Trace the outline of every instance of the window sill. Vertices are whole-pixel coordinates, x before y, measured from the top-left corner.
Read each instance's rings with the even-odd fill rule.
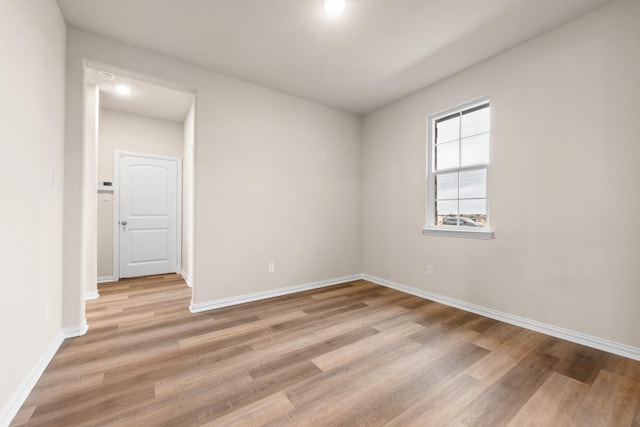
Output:
[[[494,234],[492,231],[484,230],[480,230],[474,231],[449,228],[430,228],[426,229],[423,229],[423,234],[429,236],[435,236],[450,237],[489,240],[494,238]]]

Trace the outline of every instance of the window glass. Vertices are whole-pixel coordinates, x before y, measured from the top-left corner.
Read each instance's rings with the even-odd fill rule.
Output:
[[[486,198],[486,177],[487,179],[486,169],[475,169],[473,170],[463,171],[459,173],[460,188],[459,195],[460,199],[469,198]]]
[[[436,145],[436,170],[440,170],[454,168],[458,168],[460,159],[459,144],[458,140],[453,142],[443,143]]]
[[[462,112],[461,138],[463,138],[489,132],[489,110],[488,106],[481,106],[476,109],[472,109],[467,112]]]
[[[437,199],[458,199],[458,171],[453,173],[440,174],[436,176],[436,189]]]
[[[489,160],[489,133],[486,133],[462,139],[461,142],[461,167],[474,165],[487,164]]]
[[[479,228],[488,227],[487,204],[487,182],[489,159],[490,115],[490,105],[485,101],[449,111],[441,116],[431,117],[430,121],[433,131],[430,143],[431,165],[429,170],[431,187],[430,192],[432,205],[427,209],[434,213],[429,227],[439,227],[459,229]]]
[[[443,143],[451,141],[459,141],[460,123],[460,118],[457,114],[456,116],[439,120],[436,124],[436,128],[438,143]]]

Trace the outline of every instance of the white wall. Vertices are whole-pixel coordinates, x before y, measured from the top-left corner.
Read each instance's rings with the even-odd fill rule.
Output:
[[[96,163],[90,161],[91,156],[87,155],[92,148],[92,141],[86,140],[85,125],[90,127],[91,118],[86,113],[87,100],[84,73],[84,61],[75,61],[70,53],[69,31],[67,28],[66,65],[65,83],[66,87],[65,110],[65,128],[64,161],[65,166],[63,236],[63,311],[62,324],[64,328],[74,328],[81,330],[86,329],[85,310],[85,297],[87,290],[92,288],[90,277],[97,277],[97,263],[87,259],[87,254],[94,255],[97,245],[97,233],[88,229],[93,220],[97,224],[95,210],[89,207],[91,203],[96,204],[96,198],[91,195],[91,183],[94,179]],[[85,165],[87,159],[94,164]]]
[[[194,218],[194,183],[195,137],[195,104],[193,104],[190,109],[183,125],[184,130],[183,141],[183,163],[182,172],[183,178],[182,201],[183,205],[182,218],[182,273],[186,280],[191,285],[193,282],[193,277],[194,265],[193,261],[194,255],[195,227]]]
[[[114,181],[114,151],[125,151],[144,154],[152,154],[181,158],[183,153],[183,125],[179,123],[108,110],[100,109],[100,118],[98,153],[98,181]],[[98,264],[97,273],[98,277],[111,277],[113,273],[113,218],[114,208],[113,193],[109,193],[109,200],[103,200],[101,191],[97,198],[98,232]]]
[[[85,237],[87,247],[82,254],[85,267],[83,275],[85,284],[85,295],[93,299],[98,295],[97,284],[92,273],[96,271],[98,252],[96,246],[89,246],[91,239],[95,239],[97,223],[97,199],[95,191],[95,183],[97,179],[97,159],[98,153],[100,92],[96,85],[87,84],[85,88],[85,132],[86,144],[84,154],[85,174],[86,178],[82,183],[82,190],[85,197],[83,208],[87,213],[83,220],[83,233]]]
[[[62,251],[64,116],[65,25],[55,2],[3,1],[0,5],[0,47],[3,57],[0,75],[3,93],[0,97],[0,138],[3,153],[0,181],[2,193],[2,207],[0,217],[3,228],[0,239],[0,269],[3,273],[0,288],[0,337],[3,349],[0,353],[0,425],[7,423],[20,403],[20,392],[25,390],[29,377],[36,372],[44,354],[56,347],[60,340],[62,308]],[[43,321],[44,305],[49,302],[49,319]],[[54,186],[49,187],[50,171],[54,173]]]
[[[93,65],[106,64],[124,74],[183,90],[197,92],[195,138],[197,142],[195,165],[195,270],[194,303],[202,303],[223,298],[350,275],[360,272],[359,252],[361,123],[358,117],[272,90],[218,74],[195,66],[74,29],[69,29],[67,80],[67,149],[69,160],[79,162],[82,149],[82,72],[85,59]],[[65,258],[65,267],[70,274],[65,282],[65,300],[69,306],[69,317],[81,323],[84,313],[76,296],[82,292],[83,284],[72,274],[83,269],[76,258]],[[74,230],[68,230],[69,254],[80,252],[83,244]],[[73,210],[82,198],[81,193],[72,185],[65,188],[69,199],[68,206]],[[276,274],[267,274],[267,262],[276,262]],[[71,174],[80,180],[82,172],[75,167]]]
[[[639,348],[640,254],[640,199],[638,195],[640,142],[640,48],[640,1],[619,1],[367,116],[364,123],[362,252],[364,273],[467,302]],[[426,118],[431,114],[487,94],[491,96],[492,116],[491,164],[489,182],[491,223],[495,231],[495,240],[487,241],[422,236],[421,230],[425,223]],[[434,265],[434,277],[426,276],[426,264]]]

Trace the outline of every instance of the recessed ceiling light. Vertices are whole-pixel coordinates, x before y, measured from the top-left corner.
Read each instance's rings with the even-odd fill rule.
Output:
[[[346,6],[346,0],[324,0],[324,8],[326,12],[332,15],[337,15],[343,12]]]
[[[130,94],[131,92],[131,88],[127,86],[123,85],[117,85],[115,88],[117,93],[125,96]]]
[[[104,80],[111,81],[115,79],[115,75],[112,74],[104,71],[99,71],[99,74]]]

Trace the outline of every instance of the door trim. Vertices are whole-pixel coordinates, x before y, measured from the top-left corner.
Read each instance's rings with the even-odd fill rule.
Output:
[[[177,215],[176,238],[176,252],[177,260],[175,272],[179,274],[182,270],[182,260],[181,256],[182,240],[182,157],[175,157],[133,152],[114,150],[114,165],[113,196],[114,200],[113,229],[113,282],[120,280],[120,231],[119,225],[120,221],[120,181],[119,177],[120,169],[120,156],[127,156],[160,160],[171,160],[176,161],[177,172],[176,205]]]

